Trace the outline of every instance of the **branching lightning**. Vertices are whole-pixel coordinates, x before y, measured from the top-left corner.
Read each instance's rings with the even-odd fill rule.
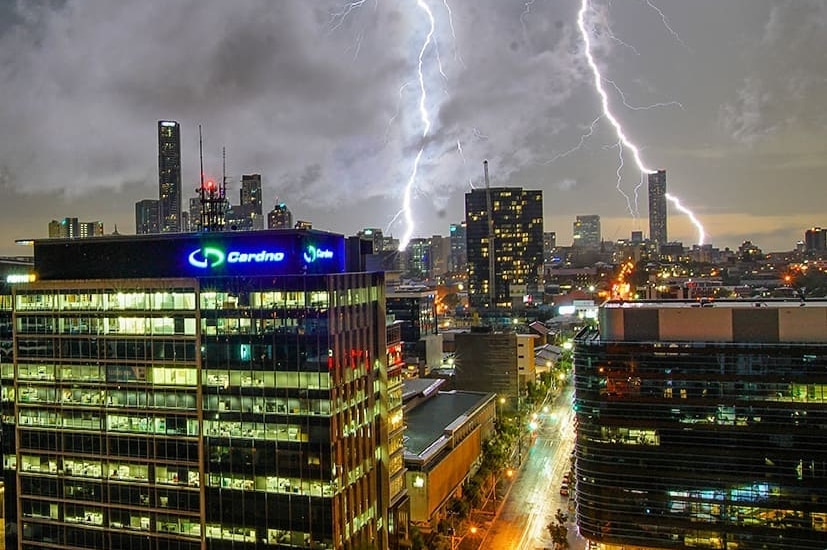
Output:
[[[590,8],[589,0],[581,0],[581,4],[577,18],[577,25],[584,43],[584,51],[588,65],[593,76],[595,89],[600,98],[603,115],[613,127],[618,138],[618,146],[620,150],[621,166],[618,170],[618,178],[623,161],[622,148],[624,147],[631,151],[636,165],[643,174],[650,174],[655,172],[643,162],[639,149],[626,135],[621,124],[611,110],[608,95],[603,85],[604,79],[592,55],[590,35],[586,27],[586,14]],[[698,244],[703,244],[705,237],[705,232],[703,226],[691,211],[681,204],[679,200],[671,194],[666,197],[683,213],[687,215],[698,231]],[[671,27],[662,11],[652,4],[650,0],[646,0],[647,5],[656,10],[661,16],[667,28],[680,43],[685,46],[683,42]],[[642,183],[642,181],[635,189],[635,196]],[[621,192],[629,202],[629,198],[627,194]],[[634,211],[630,206],[630,210],[634,216]],[[618,188],[620,187],[618,179]]]
[[[678,43],[680,43],[685,49],[689,50],[688,46],[686,45],[678,34],[671,26],[664,12],[660,8],[653,4],[651,0],[645,0],[645,3],[652,9],[657,12],[660,17],[665,27]]]
[[[429,6],[422,0],[416,0],[417,5],[427,17],[429,29],[419,51],[417,69],[419,88],[419,97],[418,108],[422,131],[421,137],[423,141],[427,138],[431,125],[430,115],[427,108],[427,93],[423,67],[425,55],[432,42],[435,29],[435,19]],[[413,188],[415,184],[420,162],[424,152],[425,144],[423,143],[420,147],[415,157],[409,178],[405,186],[403,194],[403,202],[401,213],[404,218],[406,226],[404,233],[399,243],[399,250],[404,250],[412,237],[414,228],[414,222],[411,210],[411,203]]]

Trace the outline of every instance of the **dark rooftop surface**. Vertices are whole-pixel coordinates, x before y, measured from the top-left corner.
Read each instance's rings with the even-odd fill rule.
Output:
[[[405,444],[406,451],[416,455],[423,453],[427,448],[441,437],[445,429],[459,417],[473,410],[484,402],[488,398],[488,394],[476,392],[441,392],[429,399],[406,414],[405,421],[407,427],[406,434],[409,438]]]

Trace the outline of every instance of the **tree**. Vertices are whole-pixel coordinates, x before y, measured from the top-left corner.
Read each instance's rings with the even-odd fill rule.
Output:
[[[547,525],[547,528],[554,544],[556,550],[560,550],[569,548],[568,537],[568,529],[566,525],[567,517],[558,507],[555,515],[555,519]]]

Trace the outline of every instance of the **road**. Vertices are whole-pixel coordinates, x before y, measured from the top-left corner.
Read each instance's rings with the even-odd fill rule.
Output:
[[[569,386],[547,407],[547,411],[539,413],[536,437],[529,448],[523,464],[495,520],[492,524],[480,546],[481,550],[501,550],[506,548],[516,550],[534,550],[554,547],[546,527],[552,521],[558,508],[569,514],[573,519],[573,510],[569,512],[569,499],[559,494],[560,485],[564,474],[570,470],[570,457],[574,444],[573,412],[571,408],[573,389]],[[578,536],[573,523],[569,523],[569,549],[578,550],[585,548],[585,540]]]

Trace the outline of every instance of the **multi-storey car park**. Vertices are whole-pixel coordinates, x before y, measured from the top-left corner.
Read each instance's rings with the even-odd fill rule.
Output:
[[[5,433],[13,438],[13,446],[4,442],[7,494],[22,548],[170,549],[307,548],[327,549],[388,548],[388,459],[384,279],[381,273],[345,273],[344,238],[319,231],[284,230],[249,233],[166,235],[35,241],[35,281],[17,286],[13,293],[14,363],[2,365],[4,405],[15,404],[3,419]]]
[[[764,302],[609,302],[600,309],[599,328],[584,329],[577,337],[574,351],[577,431],[576,452],[576,511],[580,533],[604,547],[744,549],[824,549],[827,539],[827,301]]]

